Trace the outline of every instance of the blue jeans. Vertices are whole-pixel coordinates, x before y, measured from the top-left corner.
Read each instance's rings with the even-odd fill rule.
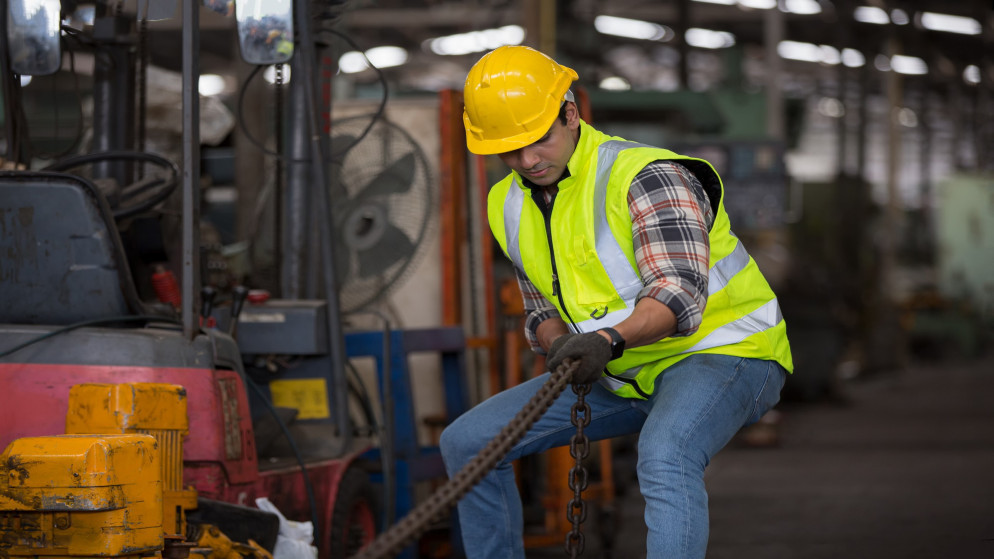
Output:
[[[708,539],[708,502],[703,477],[710,459],[744,426],[753,423],[777,403],[787,374],[777,362],[698,353],[677,363],[657,378],[653,396],[646,401],[618,397],[597,383],[586,399],[591,408],[591,423],[585,431],[592,441],[639,432],[637,473],[645,504],[648,558],[704,558]],[[570,410],[577,397],[567,388],[498,465],[458,503],[458,515],[467,557],[487,559],[524,559],[522,505],[514,477],[512,460],[567,444],[575,429],[570,420]],[[441,451],[450,478],[470,461],[517,413],[551,375],[547,373],[491,397],[465,413],[444,430],[441,437]]]

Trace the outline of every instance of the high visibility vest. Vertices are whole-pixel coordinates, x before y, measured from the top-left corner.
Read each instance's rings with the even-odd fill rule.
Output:
[[[675,161],[687,167],[704,185],[713,201],[717,198],[714,223],[709,233],[710,252],[707,302],[699,329],[693,335],[666,338],[649,345],[627,349],[621,358],[611,361],[599,382],[620,396],[646,399],[653,391],[656,377],[673,364],[695,353],[710,353],[778,361],[789,373],[793,365],[784,321],[775,294],[738,238],[731,232],[728,216],[723,205],[723,188],[719,176],[708,162],[603,134],[581,121],[581,138],[568,164],[571,176],[560,181],[547,233],[546,219],[515,171],[493,187],[488,196],[488,217],[492,232],[505,254],[556,308],[573,332],[589,332],[618,324],[632,313],[643,284],[635,260],[627,195],[632,180],[649,163],[660,160]]]

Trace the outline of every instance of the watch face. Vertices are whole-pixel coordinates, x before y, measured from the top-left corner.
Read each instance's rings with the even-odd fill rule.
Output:
[[[603,330],[608,333],[611,338],[611,359],[613,360],[621,357],[625,348],[625,341],[617,331],[612,328],[604,328]]]
[[[619,342],[615,341],[612,345],[612,358],[616,359],[621,357],[625,349],[625,345],[624,341]]]

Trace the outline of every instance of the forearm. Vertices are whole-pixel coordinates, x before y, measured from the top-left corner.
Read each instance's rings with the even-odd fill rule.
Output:
[[[673,335],[677,330],[677,318],[671,309],[664,304],[652,298],[647,297],[638,301],[631,315],[613,327],[624,339],[626,349],[652,344],[666,337]],[[598,333],[610,341],[610,336],[604,332]]]
[[[551,341],[563,333],[568,331],[566,326],[560,317],[558,310],[550,303],[544,297],[520,270],[515,269],[526,315],[524,330],[525,337],[529,345],[536,353],[543,354],[547,353]]]
[[[560,317],[556,317],[545,320],[539,324],[535,331],[535,335],[538,343],[545,352],[547,352],[552,342],[557,338],[569,332],[567,325]]]

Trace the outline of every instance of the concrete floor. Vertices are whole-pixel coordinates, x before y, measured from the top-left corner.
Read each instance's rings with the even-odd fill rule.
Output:
[[[711,506],[711,531],[708,559],[994,559],[994,356],[968,362],[917,363],[900,372],[883,373],[845,383],[841,397],[831,402],[781,404],[777,446],[762,448],[752,447],[737,439],[716,456],[706,474]],[[585,526],[587,548],[583,557],[625,559],[645,557],[643,503],[634,483],[623,490],[616,504],[617,537],[611,549],[606,549],[593,526]],[[562,547],[529,551],[529,559],[565,557]],[[623,460],[616,471],[625,476]]]

